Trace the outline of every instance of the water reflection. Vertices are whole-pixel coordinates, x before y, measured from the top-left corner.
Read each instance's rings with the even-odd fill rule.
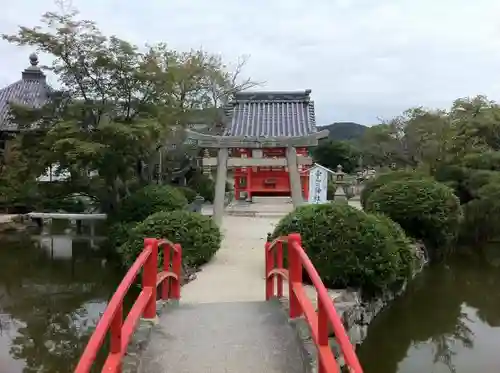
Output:
[[[51,235],[28,236],[24,235],[0,240],[0,372],[18,373],[45,372],[56,373],[69,372],[77,361],[85,344],[106,304],[107,300],[114,290],[121,277],[116,269],[106,264],[102,251],[91,247],[88,239],[63,235]]]
[[[359,349],[359,355],[366,373],[402,373],[443,372],[472,373],[476,372],[489,373],[497,372],[500,364],[500,355],[497,350],[500,339],[500,270],[480,258],[456,259],[449,263],[429,268],[411,285],[405,295],[397,300],[373,322],[369,329],[368,337]]]

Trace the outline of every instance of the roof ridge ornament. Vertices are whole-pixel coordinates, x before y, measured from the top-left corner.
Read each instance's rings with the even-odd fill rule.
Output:
[[[31,66],[35,67],[36,66],[37,66],[39,62],[38,59],[38,55],[35,53],[31,53],[29,57],[30,62]]]
[[[35,53],[31,53],[29,56],[30,66],[25,69],[22,73],[22,79],[25,80],[45,80],[45,75],[38,65],[39,63],[38,55]]]

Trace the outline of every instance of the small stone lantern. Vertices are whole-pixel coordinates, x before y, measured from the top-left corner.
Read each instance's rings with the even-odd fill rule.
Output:
[[[344,177],[345,173],[342,170],[342,166],[338,164],[336,172],[336,183],[337,185],[336,190],[334,196],[334,200],[337,201],[347,201],[347,197],[345,193],[343,185],[344,183]]]
[[[343,167],[339,164],[338,166],[337,164],[336,177],[337,182],[342,182],[344,178],[345,173],[342,171]]]

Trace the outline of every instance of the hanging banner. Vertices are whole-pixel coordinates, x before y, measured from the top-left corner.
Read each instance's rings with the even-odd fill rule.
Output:
[[[329,172],[328,169],[316,165],[311,167],[309,171],[309,198],[308,202],[311,204],[319,204],[327,202],[327,198],[328,176]]]

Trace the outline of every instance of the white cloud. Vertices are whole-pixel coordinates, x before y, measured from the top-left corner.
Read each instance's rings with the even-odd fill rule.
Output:
[[[139,44],[166,41],[174,48],[187,49],[201,47],[222,54],[226,59],[234,61],[239,55],[250,54],[251,58],[245,72],[257,80],[268,82],[263,89],[284,90],[312,88],[316,103],[318,123],[324,124],[339,120],[350,120],[370,124],[379,116],[390,117],[411,106],[447,107],[456,97],[486,93],[492,99],[500,97],[500,24],[497,20],[500,9],[500,2],[493,0],[311,0],[307,2],[300,0],[176,0],[118,1],[74,0],[73,4],[81,10],[83,17],[97,21],[104,31]],[[3,11],[0,15],[0,32],[14,33],[18,24],[34,25],[44,11],[56,8],[51,0],[0,0]],[[26,64],[29,52],[1,42],[0,47],[0,85],[5,85],[17,79]]]

